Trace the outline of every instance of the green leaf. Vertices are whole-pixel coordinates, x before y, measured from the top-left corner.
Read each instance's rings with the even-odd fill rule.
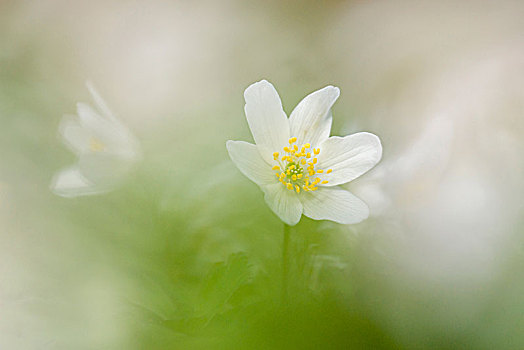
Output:
[[[201,286],[199,294],[201,302],[197,309],[199,315],[205,315],[210,320],[217,314],[225,312],[238,305],[233,305],[233,296],[240,292],[250,290],[244,287],[251,282],[253,275],[253,270],[245,253],[239,252],[230,255],[226,262],[221,262],[214,264]],[[234,298],[236,302],[242,298]]]

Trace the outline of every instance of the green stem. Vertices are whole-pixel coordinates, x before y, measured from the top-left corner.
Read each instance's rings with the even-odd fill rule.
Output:
[[[290,231],[291,227],[284,223],[283,239],[282,254],[282,301],[284,304],[287,303],[288,287],[288,281],[289,259],[289,243]]]

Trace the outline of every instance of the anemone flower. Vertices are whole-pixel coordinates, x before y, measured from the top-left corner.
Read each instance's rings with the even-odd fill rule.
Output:
[[[113,114],[89,81],[87,87],[92,96],[98,110],[93,109],[90,105],[83,103],[77,103],[77,115],[70,116],[66,115],[62,120],[59,127],[59,132],[64,142],[78,158],[77,163],[60,171],[54,178],[50,187],[55,194],[65,197],[73,197],[103,193],[114,189],[126,176],[140,157],[140,145],[134,136]]]
[[[226,146],[232,160],[242,173],[261,188],[265,195],[265,201],[272,210],[285,224],[293,226],[299,222],[302,214],[316,220],[329,220],[343,224],[357,223],[367,218],[369,214],[368,206],[356,196],[339,186],[355,179],[373,168],[381,160],[382,148],[379,138],[374,134],[362,132],[342,137],[330,136],[332,120],[331,108],[341,93],[337,87],[329,86],[307,95],[293,111],[288,119],[283,109],[279,95],[271,83],[263,80],[249,86],[244,92],[246,116],[255,144],[239,141],[227,141]]]

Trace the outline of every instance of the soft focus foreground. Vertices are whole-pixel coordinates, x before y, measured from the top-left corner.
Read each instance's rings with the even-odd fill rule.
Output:
[[[125,349],[410,348],[523,348],[524,278],[523,226],[524,121],[523,4],[517,1],[420,4],[416,1],[340,2],[219,2],[45,1],[37,2],[0,2],[0,279],[0,349]],[[334,107],[334,136],[366,131],[379,135],[384,148],[383,159],[375,169],[346,186],[369,205],[371,218],[360,224],[347,226],[304,219],[291,231],[291,259],[288,303],[282,306],[280,289],[282,224],[264,203],[262,192],[234,168],[224,145],[227,139],[252,140],[243,115],[243,91],[249,84],[264,78],[276,83],[287,114],[305,94],[330,84],[340,87],[341,97]],[[113,193],[65,199],[53,194],[48,187],[55,173],[76,160],[57,135],[62,114],[75,114],[77,101],[90,102],[83,81],[91,78],[111,109],[141,142],[142,161]]]

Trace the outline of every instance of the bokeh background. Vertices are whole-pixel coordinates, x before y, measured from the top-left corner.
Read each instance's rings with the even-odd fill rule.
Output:
[[[515,349],[524,348],[524,155],[524,3],[520,1],[258,1],[3,1],[0,7],[0,349],[24,349]],[[331,84],[341,88],[341,97],[334,107],[333,135],[365,131],[379,135],[384,147],[382,163],[347,187],[370,205],[371,217],[361,224],[346,226],[303,219],[291,232],[291,272],[288,303],[280,303],[282,224],[264,203],[261,190],[238,172],[228,158],[225,140],[252,140],[243,112],[243,90],[261,78],[273,82],[280,94],[287,114],[308,93]],[[77,101],[90,102],[85,80],[90,78],[110,106],[141,142],[144,159],[115,191],[101,195],[67,199],[55,196],[48,187],[55,173],[76,161],[57,134],[62,115],[75,112]]]

